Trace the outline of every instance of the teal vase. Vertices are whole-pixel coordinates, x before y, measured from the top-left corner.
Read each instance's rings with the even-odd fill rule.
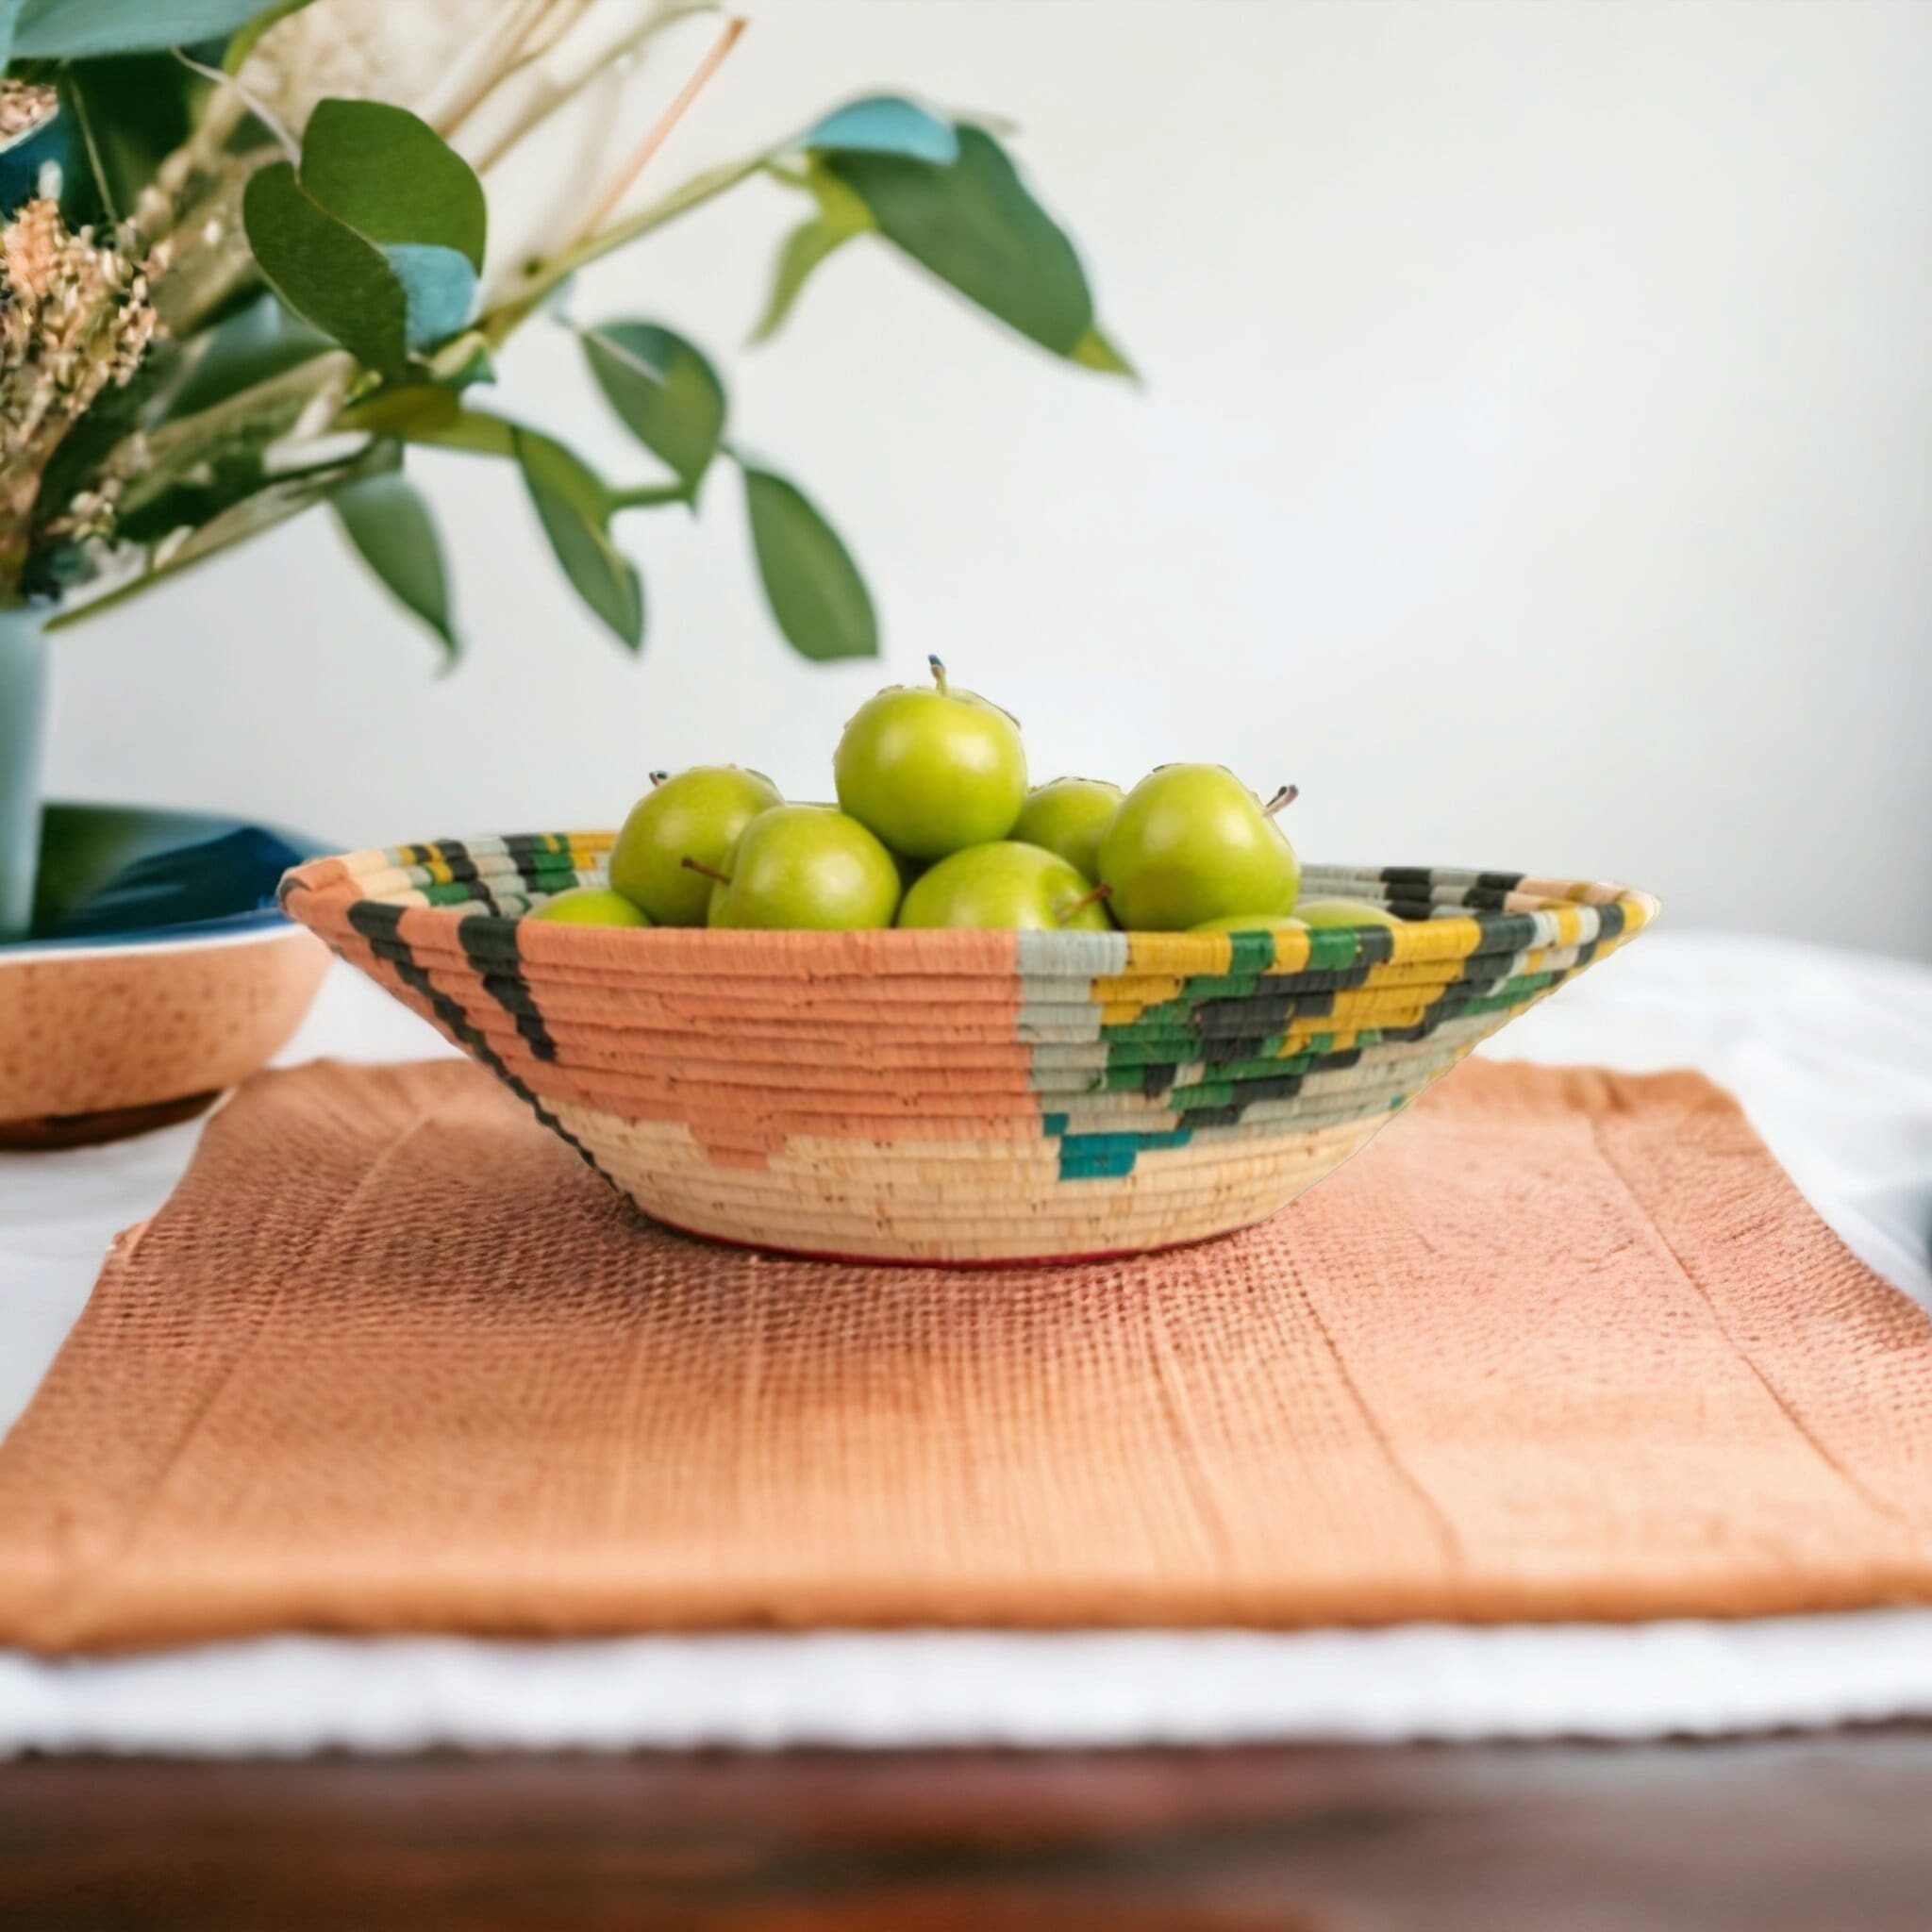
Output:
[[[38,607],[16,606],[0,609],[0,942],[23,937],[30,925],[41,836],[41,750],[46,683],[46,646],[42,629],[48,610]]]

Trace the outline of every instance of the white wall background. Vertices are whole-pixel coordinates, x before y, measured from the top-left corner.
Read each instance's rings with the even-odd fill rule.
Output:
[[[989,325],[870,242],[831,264],[775,344],[739,358],[792,199],[764,183],[587,277],[576,312],[664,319],[735,362],[735,431],[806,485],[853,541],[883,609],[890,674],[913,676],[929,648],[1024,718],[1037,771],[1137,775],[1165,758],[1225,760],[1263,791],[1297,779],[1296,837],[1314,857],[1517,867],[1629,879],[1661,892],[1674,922],[1793,932],[1932,958],[1932,4],[1910,0],[773,0],[653,173],[655,187],[881,84],[1018,119],[1024,164],[1083,243],[1108,324],[1147,374],[1145,392],[1067,370]],[[737,758],[820,797],[836,732],[881,668],[814,669],[790,658],[761,610],[732,478],[715,477],[700,520],[634,517],[623,527],[647,575],[652,630],[641,662],[625,657],[560,588],[514,478],[473,458],[418,463],[444,518],[471,655],[451,678],[313,519],[64,640],[50,768],[58,791],[253,810],[351,843],[616,821],[653,766]],[[646,474],[556,339],[533,328],[509,358],[504,406],[557,427],[618,474]],[[708,42],[699,23],[647,80],[640,115]]]

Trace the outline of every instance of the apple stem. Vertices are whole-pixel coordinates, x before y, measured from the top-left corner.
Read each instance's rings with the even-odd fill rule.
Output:
[[[662,771],[652,771],[647,775],[650,783],[654,789],[665,782],[669,775],[668,772]]]
[[[1079,912],[1091,905],[1107,901],[1112,894],[1112,886],[1104,882],[1094,886],[1077,900],[1062,908],[1057,915],[1058,923],[1063,926]]]
[[[944,664],[938,656],[929,654],[928,664],[941,695],[945,696],[949,694],[948,679]]]
[[[685,856],[681,861],[683,868],[690,870],[715,882],[728,886],[732,883],[730,875],[690,856]]]
[[[1282,786],[1274,796],[1262,808],[1265,815],[1272,818],[1295,801],[1299,794],[1299,787],[1291,784]]]

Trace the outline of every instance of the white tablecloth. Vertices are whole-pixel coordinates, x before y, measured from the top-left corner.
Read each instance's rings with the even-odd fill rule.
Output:
[[[1894,1610],[1736,1623],[1287,1633],[824,1633],[526,1643],[287,1637],[117,1659],[49,1662],[0,1650],[0,1754],[32,1748],[285,1754],[310,1750],[723,1744],[1007,1742],[1034,1745],[1324,1738],[1633,1737],[1932,1715],[1932,1611]],[[1663,932],[1643,940],[1507,1030],[1489,1050],[1506,1056],[1648,1070],[1692,1065],[1733,1091],[1804,1193],[1851,1248],[1898,1288],[1932,1308],[1932,970],[1790,943]],[[158,1208],[192,1152],[193,1124],[109,1148],[0,1158],[0,1429],[16,1418],[77,1315],[112,1233]],[[378,1061],[445,1051],[427,1028],[340,967],[284,1061],[321,1056]]]

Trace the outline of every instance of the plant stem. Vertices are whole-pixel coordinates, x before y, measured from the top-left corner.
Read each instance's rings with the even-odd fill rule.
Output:
[[[478,173],[485,175],[562,106],[582,97],[586,86],[597,74],[635,54],[648,40],[666,28],[696,14],[718,11],[718,0],[675,0],[675,4],[660,5],[642,22],[598,53],[582,71],[562,83],[546,78],[538,95],[474,162]],[[549,50],[552,43],[527,51],[508,72],[514,72]]]
[[[643,485],[610,491],[608,497],[608,506],[613,510],[659,507],[691,501],[691,493],[682,483]]]
[[[524,278],[477,325],[492,345],[500,345],[543,301],[551,291],[584,266],[712,200],[762,170],[771,150],[762,150],[758,154],[693,176],[675,192],[549,259],[533,264]]]
[[[636,180],[727,57],[748,23],[741,17],[731,17],[726,22],[719,37],[671,104],[621,165],[579,227],[574,242],[592,234],[615,211]]]

